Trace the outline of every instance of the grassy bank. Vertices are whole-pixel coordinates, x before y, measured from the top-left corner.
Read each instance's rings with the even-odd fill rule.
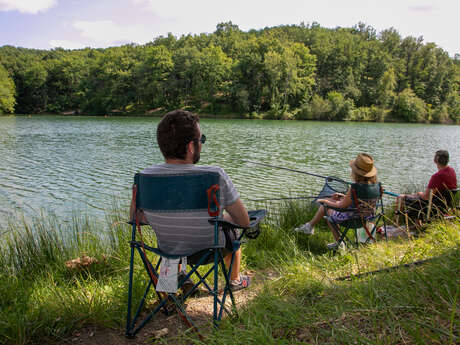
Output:
[[[306,203],[288,203],[283,205],[263,228],[261,236],[256,240],[249,241],[243,251],[245,268],[256,270],[262,274],[275,271],[274,278],[267,279],[260,293],[240,311],[240,319],[223,321],[220,331],[207,335],[206,343],[231,344],[237,343],[376,344],[454,344],[459,342],[459,325],[460,221],[432,223],[420,237],[410,239],[378,243],[332,256],[326,249],[326,245],[333,238],[325,227],[318,227],[314,236],[293,233],[292,228],[310,218],[312,212]],[[0,269],[0,344],[32,344],[61,343],[74,330],[89,325],[123,329],[125,313],[130,229],[122,222],[125,213],[116,209],[107,216],[105,231],[101,232],[100,225],[85,218],[76,218],[68,224],[63,224],[53,217],[41,217],[32,221],[10,224],[9,231],[1,236]],[[338,277],[374,270],[428,258],[436,258],[426,264],[346,281],[337,281]],[[67,261],[84,255],[96,259],[87,269],[67,268]],[[167,339],[171,343],[190,341],[200,343],[196,338],[185,338],[182,334],[179,339]]]

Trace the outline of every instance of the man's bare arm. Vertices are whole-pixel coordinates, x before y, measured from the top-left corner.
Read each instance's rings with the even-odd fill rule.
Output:
[[[240,198],[238,198],[236,202],[229,206],[227,206],[225,210],[228,212],[228,215],[224,215],[224,219],[225,219],[231,222],[239,225],[243,227],[249,227],[250,221],[249,223],[249,218],[248,213]]]
[[[430,188],[426,188],[425,192],[418,192],[417,195],[423,199],[426,200],[430,199],[429,198],[430,192]]]

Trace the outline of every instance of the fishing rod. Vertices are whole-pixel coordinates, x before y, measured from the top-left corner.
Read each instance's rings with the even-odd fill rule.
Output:
[[[250,201],[254,202],[273,201],[288,200],[307,199],[315,199],[318,197],[316,196],[300,196],[298,197],[289,197],[275,198],[257,199],[251,199]],[[326,195],[325,198],[333,196],[331,195]]]
[[[305,174],[312,176],[326,179],[327,178],[329,177],[313,173],[303,171],[299,170],[292,169],[284,167],[276,166],[264,163],[251,161],[247,160],[242,160],[245,162],[257,165],[267,166],[268,167],[285,170],[289,171],[294,172]]]
[[[264,163],[247,160],[243,160],[243,162],[251,163],[252,164],[264,166],[279,169],[285,170],[289,171],[308,175],[312,176],[326,179],[326,181],[332,177],[325,176],[300,170],[297,170],[279,166],[272,165]],[[383,193],[394,197],[398,197],[400,195],[399,194],[383,190]],[[352,183],[346,181],[340,180],[340,181],[349,185]]]

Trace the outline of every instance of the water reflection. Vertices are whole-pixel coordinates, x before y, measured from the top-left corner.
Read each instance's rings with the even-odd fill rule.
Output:
[[[255,205],[250,200],[291,195],[303,195],[314,194],[321,187],[323,180],[313,177],[250,164],[244,160],[252,160],[320,174],[349,179],[348,162],[360,152],[369,152],[375,157],[380,179],[388,190],[397,191],[412,184],[424,185],[436,168],[432,162],[434,151],[441,148],[450,150],[453,168],[460,172],[460,162],[457,158],[460,152],[460,126],[448,126],[395,124],[234,120],[219,120],[201,119],[201,126],[208,139],[203,148],[201,164],[215,164],[223,167],[231,176],[243,199],[250,207]],[[81,211],[100,216],[105,208],[109,208],[114,196],[128,201],[132,179],[135,172],[148,165],[163,161],[155,137],[157,118],[52,117],[35,116],[31,118],[23,117],[0,117],[0,225],[5,222],[6,216],[16,210],[29,214],[36,214],[42,209],[50,210],[64,217],[71,217],[72,213]]]

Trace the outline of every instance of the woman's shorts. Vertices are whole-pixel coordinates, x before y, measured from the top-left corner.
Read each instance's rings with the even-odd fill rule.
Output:
[[[351,211],[349,212],[346,211],[344,212],[339,211],[335,210],[334,209],[330,215],[331,219],[336,223],[341,223],[345,221],[355,217],[356,215],[356,213]]]

